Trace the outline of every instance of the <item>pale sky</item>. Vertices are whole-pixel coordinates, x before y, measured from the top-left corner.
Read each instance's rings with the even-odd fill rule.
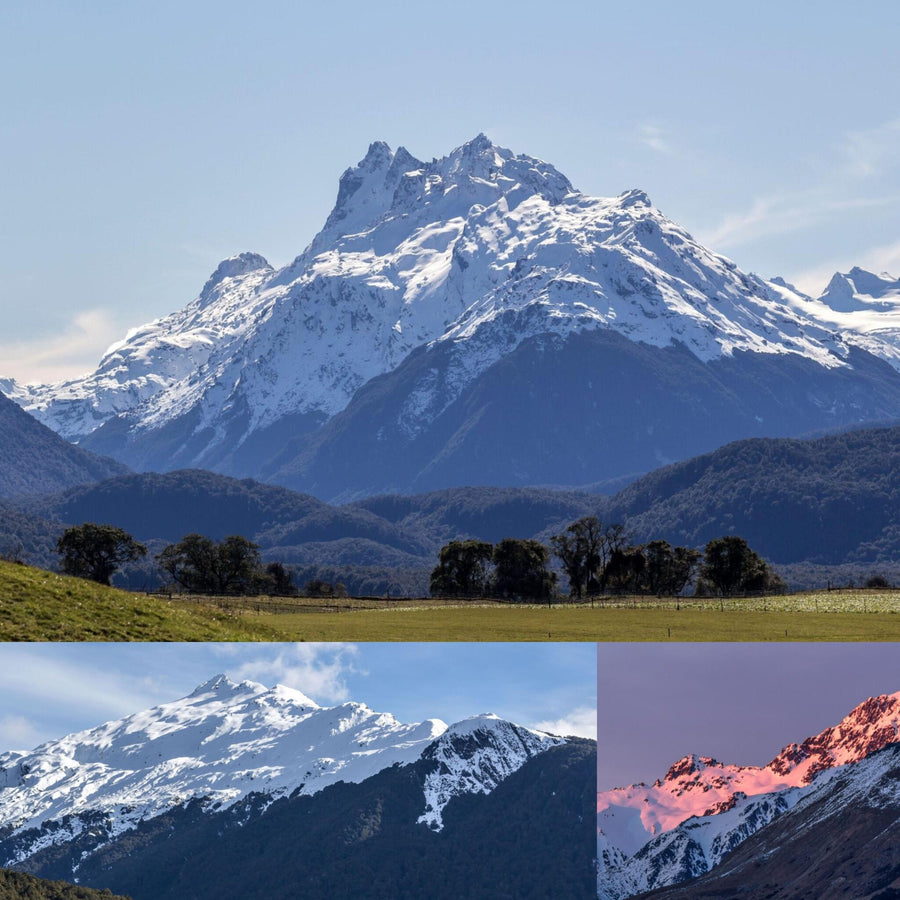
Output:
[[[539,643],[370,643],[352,644],[80,643],[0,644],[0,751],[32,748],[42,742],[184,696],[216,674],[223,673],[236,681],[248,679],[270,686],[280,683],[300,690],[323,707],[351,700],[363,702],[376,711],[393,713],[403,723],[438,717],[448,723],[488,711],[527,727],[594,738],[596,731],[596,645]]]
[[[900,690],[900,669],[896,644],[786,643],[643,643],[598,645],[598,790],[663,779],[671,764],[689,753],[712,757],[724,763],[761,766],[769,762],[787,743],[799,742],[837,723],[857,705],[869,697]]]
[[[892,0],[845,3],[598,2],[503,2],[302,4],[264,0],[252,6],[230,0],[155,3],[45,0],[9,0],[0,6],[0,375],[40,381],[72,376],[93,368],[106,347],[133,327],[178,308],[194,299],[220,259],[247,249],[260,252],[276,265],[286,264],[308,244],[332,207],[340,174],[378,138],[423,158],[443,155],[483,130],[497,144],[550,161],[586,193],[607,197],[640,186],[663,212],[745,270],[786,277],[808,291],[820,291],[833,271],[856,265],[900,275],[900,58],[900,5]]]

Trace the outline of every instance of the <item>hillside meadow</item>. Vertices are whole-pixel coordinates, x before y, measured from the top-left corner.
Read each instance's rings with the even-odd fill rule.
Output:
[[[23,565],[0,561],[0,640],[67,641],[210,641],[214,640],[367,641],[891,641],[900,640],[900,591],[850,590],[797,593],[770,597],[707,599],[606,598],[590,603],[520,604],[486,600],[463,601],[446,599],[171,597],[133,593]]]
[[[55,641],[234,641],[275,639],[276,633],[263,623],[243,619],[224,609],[198,605],[190,605],[115,589],[87,581],[15,563],[0,561],[0,640]]]

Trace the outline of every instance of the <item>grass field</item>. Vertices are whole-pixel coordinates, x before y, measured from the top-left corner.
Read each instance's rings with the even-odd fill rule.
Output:
[[[224,610],[147,597],[26,566],[0,561],[0,640],[59,641],[220,641],[271,640],[276,636],[265,624],[240,617]]]
[[[748,599],[662,600],[643,598],[608,598],[592,605],[539,605],[432,599],[418,600],[190,597],[170,600],[125,592],[30,567],[0,561],[0,640],[97,640],[180,641],[185,640],[408,641],[900,641],[900,591],[833,591]]]
[[[446,640],[475,641],[900,641],[900,592],[832,591],[763,598],[664,601],[635,598],[609,600],[590,606],[557,605],[553,607],[439,600],[337,600],[329,602],[305,599],[244,602],[243,616],[270,625],[287,640],[418,641]]]

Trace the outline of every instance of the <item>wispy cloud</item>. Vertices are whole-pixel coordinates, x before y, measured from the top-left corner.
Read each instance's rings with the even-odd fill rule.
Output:
[[[774,192],[754,198],[748,208],[727,213],[718,224],[697,234],[702,241],[715,249],[736,247],[763,238],[811,229],[853,212],[895,207],[900,201],[898,195],[874,196],[870,177],[883,174],[890,168],[900,166],[900,118],[894,118],[869,129],[845,132],[830,148],[824,148],[818,157],[826,162],[805,188]]]
[[[30,648],[7,645],[3,651],[0,669],[0,696],[7,698],[5,718],[0,721],[0,750],[15,746],[21,749],[61,735],[59,728],[84,727],[121,716],[160,703],[159,695],[145,686],[140,676],[119,670],[113,679],[104,657],[93,662],[86,662],[82,653],[57,652],[52,645]]]
[[[36,724],[26,717],[21,715],[10,714],[0,718],[0,748],[18,749],[22,750],[31,748],[40,742],[40,732]]]
[[[43,383],[54,382],[76,377],[92,370],[107,348],[124,334],[124,329],[106,309],[96,308],[78,313],[64,331],[55,335],[30,339],[26,341],[0,341],[0,358],[3,369],[0,376],[13,377],[22,383],[39,382]]]
[[[593,739],[597,739],[597,711],[595,706],[580,706],[555,719],[543,720],[532,725],[535,729],[561,735],[573,735]]]
[[[748,210],[727,214],[719,224],[711,230],[698,233],[699,239],[708,246],[717,249],[739,246],[760,238],[803,230],[848,212],[893,206],[900,202],[899,197],[839,197],[829,196],[821,190],[812,189],[807,191],[786,193],[756,198]]]
[[[301,691],[318,702],[327,704],[346,701],[350,696],[346,678],[353,673],[358,673],[358,648],[352,644],[312,643],[280,644],[270,649],[262,651],[260,657],[243,663],[231,672],[231,678],[256,680],[268,684],[280,683]]]
[[[847,173],[858,178],[868,178],[882,173],[889,168],[900,165],[900,118],[895,118],[871,129],[847,132],[843,149]]]
[[[643,123],[638,130],[638,141],[648,147],[659,153],[668,154],[672,153],[672,149],[662,128],[656,124],[650,123]]]

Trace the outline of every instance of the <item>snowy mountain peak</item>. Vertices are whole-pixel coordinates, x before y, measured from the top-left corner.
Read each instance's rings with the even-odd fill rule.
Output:
[[[221,673],[204,682],[184,698],[45,743],[31,751],[0,752],[0,838],[15,834],[15,857],[0,859],[0,866],[13,864],[46,845],[73,839],[85,823],[102,821],[105,841],[177,805],[196,799],[206,812],[224,810],[254,795],[265,805],[278,797],[314,794],[338,782],[359,783],[388,768],[424,762],[421,822],[440,831],[442,810],[455,797],[469,793],[488,793],[534,755],[565,741],[486,714],[468,719],[451,727],[436,717],[408,725],[353,700],[334,707],[320,707],[300,692],[280,684],[270,689],[254,681],[235,682]]]
[[[835,273],[819,300],[836,312],[851,312],[863,310],[893,310],[900,307],[900,279],[896,279],[887,273],[878,275],[855,266],[847,273]]]
[[[632,189],[619,195],[618,199],[623,207],[628,208],[638,206],[642,206],[651,207],[652,203],[648,195],[643,191],[639,189]]]
[[[300,691],[281,684],[276,685],[270,689],[259,683],[248,680],[234,682],[223,674],[219,674],[195,688],[186,699],[197,698],[208,698],[218,702],[226,702],[244,695],[257,697],[261,701],[281,704],[289,703],[302,710],[307,709],[311,710],[320,709],[318,704]]]
[[[763,767],[723,764],[712,758],[691,754],[680,759],[670,767],[664,779],[649,786],[642,784],[600,792],[598,796],[598,824],[609,846],[627,854],[633,854],[650,838],[672,829],[693,816],[703,816],[732,809],[739,800],[810,784],[820,772],[862,759],[886,745],[900,741],[900,696],[900,692],[866,699],[837,724],[799,743],[788,744],[773,760]]]
[[[505,778],[532,757],[552,747],[565,742],[562,738],[519,726],[491,714],[480,714],[455,723],[425,751],[424,757],[438,762],[438,767],[426,778],[426,810],[418,821],[435,830],[442,830],[442,810],[452,798],[462,793],[489,793]]]
[[[197,697],[211,693],[232,694],[242,690],[247,690],[256,693],[262,693],[267,689],[261,684],[249,681],[244,681],[237,683],[228,678],[226,674],[217,674],[205,682],[197,686],[188,697]]]
[[[204,304],[210,302],[217,294],[216,289],[221,287],[227,279],[231,279],[261,270],[272,270],[271,266],[265,258],[259,254],[251,252],[244,252],[221,261],[205,284],[200,295],[200,301]]]
[[[672,764],[663,779],[663,781],[675,781],[685,777],[698,774],[711,767],[721,765],[715,759],[708,757],[704,757],[693,754],[689,754]]]
[[[891,295],[886,284],[860,327],[844,325],[847,317],[776,282],[767,283],[706,248],[657,210],[643,191],[632,190],[612,199],[583,195],[550,163],[497,146],[481,133],[443,157],[424,163],[402,147],[394,151],[383,141],[372,142],[363,158],[341,175],[335,205],[321,231],[291,264],[274,272],[260,255],[245,253],[222,262],[194,301],[168,316],[135,329],[108,351],[93,374],[63,384],[26,386],[4,383],[17,403],[65,437],[141,469],[199,467],[258,477],[268,463],[269,442],[250,439],[299,420],[312,432],[347,407],[358,391],[375,377],[398,369],[412,351],[433,349],[446,360],[412,384],[389,427],[407,441],[422,433],[492,366],[531,339],[565,340],[584,331],[610,331],[652,348],[682,348],[704,363],[746,354],[800,357],[827,371],[849,369],[849,345],[856,344],[900,366],[900,317],[873,311]],[[855,269],[849,274],[867,289],[875,290]]]
[[[778,775],[795,774],[795,784],[809,784],[819,771],[860,759],[881,748],[900,739],[900,692],[869,698],[861,703],[837,724],[797,744],[789,744],[766,767]]]
[[[900,692],[869,698],[858,705],[837,724],[799,743],[788,744],[766,767],[724,765],[711,758],[689,755],[674,763],[664,779],[651,787],[641,784],[598,793],[598,896],[603,900],[617,900],[703,874],[750,835],[806,799],[811,801],[823,784],[853,780],[853,770],[893,745],[900,748]]]

